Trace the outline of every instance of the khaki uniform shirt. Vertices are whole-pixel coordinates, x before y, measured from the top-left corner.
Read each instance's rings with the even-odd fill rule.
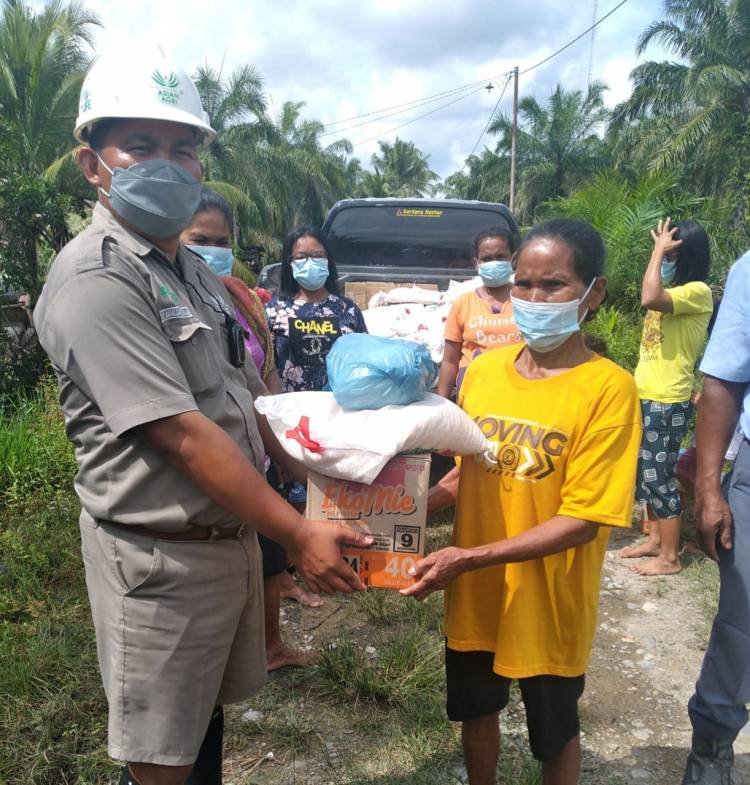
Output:
[[[92,224],[66,246],[55,260],[33,316],[41,345],[49,355],[59,383],[60,401],[79,467],[75,485],[85,511],[96,520],[145,525],[164,531],[181,531],[192,525],[212,526],[238,522],[134,433],[135,426],[196,409],[225,430],[259,471],[263,472],[264,452],[254,414],[253,399],[266,391],[252,362],[239,370],[230,364],[224,308],[232,315],[231,301],[218,277],[199,257],[180,246],[177,266],[146,240],[121,226],[107,209],[97,203]]]

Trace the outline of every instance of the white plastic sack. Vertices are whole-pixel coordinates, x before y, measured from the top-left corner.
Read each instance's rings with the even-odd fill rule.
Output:
[[[449,283],[448,289],[442,293],[443,297],[443,302],[453,303],[459,297],[469,292],[474,291],[484,284],[481,278],[478,275],[468,280],[460,282],[452,280]]]
[[[425,305],[442,303],[443,297],[443,293],[437,290],[427,289],[416,286],[409,286],[407,287],[397,287],[388,291],[377,292],[370,300],[368,304],[368,309],[387,305],[409,303],[416,303]]]
[[[434,362],[441,363],[443,355],[445,323],[451,305],[422,305],[414,303],[387,305],[369,309],[363,312],[369,334],[385,337],[403,339],[421,343],[427,347]]]
[[[378,410],[343,410],[330,392],[298,392],[279,395],[259,397],[254,406],[260,414],[264,415],[283,448],[289,455],[319,473],[330,477],[371,484],[389,460],[397,454],[418,451],[451,452],[461,456],[486,452],[487,441],[476,423],[455,404],[437,395],[429,394],[421,401],[405,406],[388,406]]]
[[[440,363],[443,357],[445,324],[452,304],[459,296],[476,289],[483,284],[481,278],[477,276],[469,280],[461,282],[451,281],[447,291],[441,292],[413,287],[400,287],[387,292],[379,292],[371,298],[369,306],[363,313],[369,333],[377,336],[404,339],[421,343],[427,347],[434,362]]]

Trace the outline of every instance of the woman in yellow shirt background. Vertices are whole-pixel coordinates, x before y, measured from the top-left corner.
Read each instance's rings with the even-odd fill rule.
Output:
[[[466,369],[473,359],[488,350],[518,343],[521,339],[514,321],[510,299],[511,282],[513,273],[511,260],[520,243],[520,237],[516,228],[506,225],[487,229],[478,234],[474,240],[474,262],[483,284],[477,289],[463,295],[456,300],[450,310],[445,327],[445,349],[436,392],[446,398],[451,397],[454,388],[459,389]]]
[[[702,226],[696,221],[684,221],[672,226],[669,217],[651,233],[655,245],[642,282],[642,306],[647,309],[641,340],[639,362],[635,370],[644,426],[643,440],[639,456],[637,499],[647,506],[650,522],[648,541],[620,551],[623,558],[654,557],[633,566],[633,571],[650,576],[678,573],[681,568],[679,549],[682,510],[676,475],[681,443],[687,433],[691,414],[695,364],[705,341],[713,309],[712,294],[707,282],[710,266],[709,238]]]
[[[630,526],[641,425],[640,408],[634,380],[626,371],[587,349],[578,325],[605,299],[604,245],[600,236],[586,223],[567,219],[550,221],[530,230],[516,256],[512,303],[523,344],[486,353],[470,364],[460,391],[459,404],[477,423],[493,446],[486,455],[462,460],[457,495],[451,472],[431,494],[430,512],[457,500],[453,546],[429,555],[415,566],[416,584],[401,593],[421,597],[447,586],[445,612],[447,699],[448,718],[461,722],[464,752],[471,785],[495,783],[499,746],[498,714],[507,704],[511,679],[518,679],[525,706],[532,754],[543,763],[543,783],[574,785],[578,779],[580,752],[578,708],[596,625],[600,578],[610,527]]]

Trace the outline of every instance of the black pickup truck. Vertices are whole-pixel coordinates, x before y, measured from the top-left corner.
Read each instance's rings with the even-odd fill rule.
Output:
[[[476,274],[471,262],[473,238],[481,231],[498,225],[515,227],[515,222],[509,210],[503,204],[459,200],[380,198],[340,200],[331,209],[322,228],[330,244],[342,284],[360,282],[403,284],[432,284],[446,290],[450,280],[465,280]],[[264,266],[258,285],[273,291],[278,289],[280,264]]]

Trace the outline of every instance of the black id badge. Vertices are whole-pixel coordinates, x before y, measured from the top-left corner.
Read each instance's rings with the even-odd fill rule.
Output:
[[[244,366],[246,358],[245,333],[240,323],[226,313],[226,325],[228,332],[229,360],[234,367],[239,368]]]

